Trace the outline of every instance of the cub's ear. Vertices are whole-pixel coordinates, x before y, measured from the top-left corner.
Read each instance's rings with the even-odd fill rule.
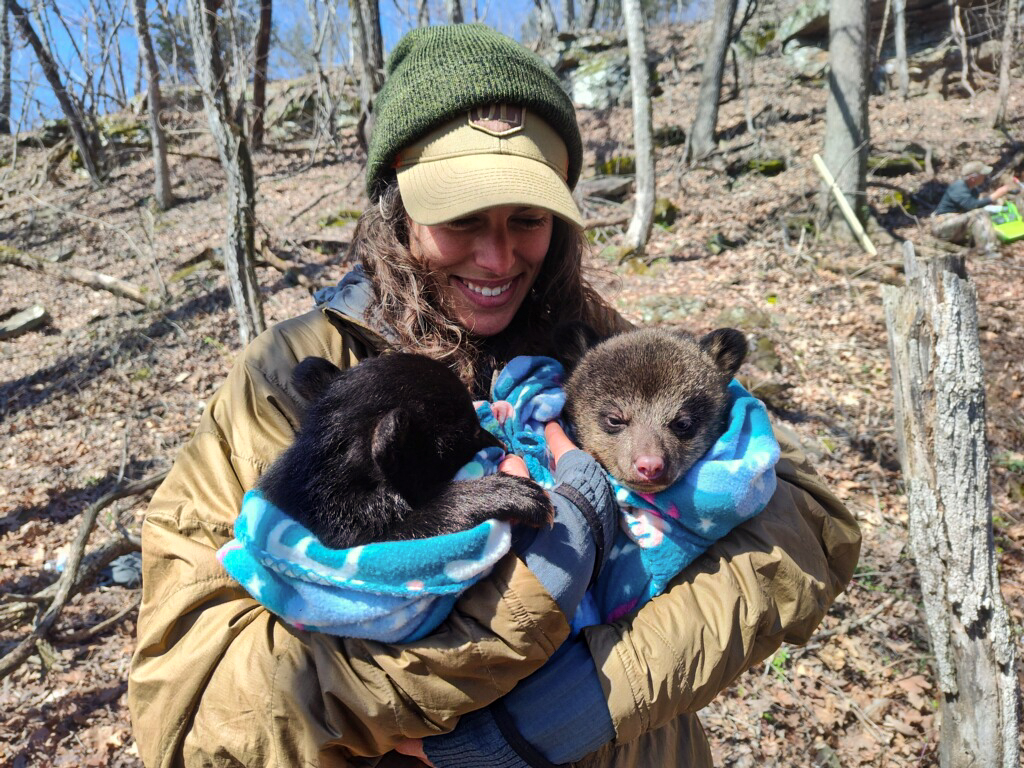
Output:
[[[746,337],[742,332],[731,328],[723,328],[712,331],[700,339],[699,345],[715,362],[717,368],[731,379],[736,373],[746,357],[748,348]]]
[[[309,402],[315,401],[325,392],[332,382],[344,373],[340,368],[324,358],[318,357],[308,357],[301,361],[296,367],[293,372],[291,381],[296,391]]]
[[[565,368],[567,372],[571,372],[589,349],[595,346],[604,339],[591,327],[582,321],[572,321],[558,324],[552,332],[552,344],[554,351],[554,355]]]

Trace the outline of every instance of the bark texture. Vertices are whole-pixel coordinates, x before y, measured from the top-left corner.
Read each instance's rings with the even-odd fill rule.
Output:
[[[209,0],[188,0],[188,15],[198,81],[201,89],[213,139],[227,177],[227,238],[224,260],[230,291],[237,316],[241,342],[247,344],[266,328],[259,288],[255,273],[254,222],[255,193],[254,174],[248,146],[240,125],[234,121],[226,90],[226,82],[216,40],[216,17]]]
[[[167,155],[166,138],[160,120],[162,109],[162,97],[159,80],[159,69],[149,29],[144,0],[131,0],[140,50],[140,57],[147,81],[147,92],[149,111],[149,122],[154,164],[154,197],[161,210],[168,210],[174,204]]]
[[[732,26],[737,6],[737,0],[715,0],[710,43],[704,60],[701,83],[698,98],[698,104],[688,144],[688,156],[691,160],[704,157],[714,150],[716,146],[714,136],[717,123],[720,95],[726,58],[732,33]]]
[[[260,0],[260,13],[259,24],[256,41],[255,64],[253,79],[253,124],[251,136],[252,149],[261,149],[264,141],[264,116],[266,104],[266,86],[268,79],[267,73],[269,56],[272,21],[272,0]]]
[[[636,160],[635,201],[633,215],[626,233],[626,244],[641,253],[648,242],[653,221],[655,202],[655,173],[653,145],[652,112],[649,84],[645,22],[640,0],[622,0],[622,9],[626,30],[630,64],[630,74],[634,128],[634,140]]]
[[[61,79],[58,66],[49,49],[45,46],[32,26],[27,13],[15,0],[7,0],[9,11],[13,17],[21,33],[33,50],[42,68],[45,77],[68,123],[85,168],[91,180],[96,184],[101,183],[101,167],[99,159],[99,142],[95,132],[89,130],[79,107],[65,88]]]
[[[1015,651],[1009,618],[1000,592],[992,530],[988,456],[985,431],[985,396],[975,291],[966,276],[963,256],[945,255],[933,260],[918,259],[910,242],[904,248],[907,288],[883,287],[894,382],[896,429],[908,498],[910,543],[920,576],[924,609],[941,691],[940,765],[944,768],[1012,768],[1018,765],[1018,692]]]
[[[350,0],[354,62],[356,67],[360,94],[361,110],[358,132],[364,147],[368,147],[373,128],[373,106],[375,98],[383,84],[384,74],[384,60],[378,0]]]
[[[868,103],[869,87],[868,67],[871,50],[868,38],[868,0],[844,0],[831,3],[829,18],[829,59],[828,92],[823,159],[835,178],[836,184],[863,223],[866,206],[865,186],[869,145]],[[819,207],[827,227],[833,220],[834,204],[827,186],[822,185]]]
[[[11,108],[12,102],[11,79],[11,41],[8,20],[8,0],[0,0],[0,134],[11,134]]]
[[[464,18],[461,0],[444,0],[445,13],[450,24],[464,23]]]
[[[898,88],[900,95],[904,100],[908,98],[909,92],[909,74],[907,60],[906,33],[906,0],[893,0],[894,38],[897,72]]]
[[[598,8],[597,0],[582,0],[581,10],[578,23],[580,29],[590,29],[594,27]]]
[[[1006,0],[1005,16],[1001,52],[998,96],[996,109],[992,122],[994,128],[1002,128],[1006,121],[1006,108],[1009,97],[1010,83],[1010,67],[1011,67],[1018,13],[1018,0]]]

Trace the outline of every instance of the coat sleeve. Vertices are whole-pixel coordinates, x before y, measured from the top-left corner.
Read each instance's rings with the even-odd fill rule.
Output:
[[[296,409],[284,380],[297,358],[311,353],[342,359],[341,349],[316,349],[302,342],[303,326],[284,338],[273,329],[252,344],[207,407],[197,433],[179,455],[167,479],[154,496],[143,527],[143,599],[138,622],[138,640],[130,671],[128,697],[139,754],[147,766],[218,765],[274,766],[347,765],[352,757],[386,754],[401,738],[426,736],[453,727],[458,716],[492,702],[543,663],[568,634],[567,620],[528,569],[511,554],[500,562],[491,575],[467,591],[444,624],[433,635],[411,644],[391,645],[303,632],[282,623],[249,596],[222,568],[214,553],[230,538],[243,493],[292,438]],[[279,360],[266,353],[297,343],[305,352]]]
[[[724,537],[674,580],[667,590],[624,621],[587,628],[584,632],[606,696],[619,744],[628,743],[685,713],[696,713],[751,666],[770,656],[783,642],[806,643],[852,575],[859,555],[860,531],[853,517],[824,486],[791,442],[778,435],[783,454],[777,467],[778,489],[765,510]]]

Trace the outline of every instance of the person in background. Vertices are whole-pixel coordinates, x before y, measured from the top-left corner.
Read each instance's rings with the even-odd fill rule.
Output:
[[[558,478],[555,528],[525,531],[489,576],[467,590],[439,629],[414,643],[390,644],[303,631],[287,625],[259,604],[221,569],[215,553],[229,538],[243,495],[291,441],[303,404],[288,382],[302,358],[318,354],[345,368],[390,351],[418,352],[446,361],[476,398],[487,397],[493,375],[515,355],[556,355],[550,331],[561,322],[581,320],[607,335],[630,327],[587,284],[581,269],[587,243],[572,191],[583,167],[583,150],[574,108],[552,69],[534,53],[482,24],[413,29],[397,44],[388,61],[386,82],[377,99],[365,181],[370,201],[352,239],[358,265],[339,284],[317,294],[314,310],[269,329],[243,351],[151,503],[143,528],[143,596],[127,694],[139,753],[148,766],[396,766],[419,760],[462,766],[574,760],[585,766],[711,765],[710,749],[695,713],[748,668],[772,655],[782,642],[806,642],[852,576],[861,545],[857,522],[820,480],[792,439],[781,433],[776,492],[763,512],[734,529],[675,579],[664,593],[613,625],[592,625],[568,642],[570,617],[608,549],[620,517],[599,465],[554,430]]]
[[[939,239],[958,244],[973,244],[977,250],[987,257],[998,256],[999,240],[986,206],[993,205],[1015,189],[1013,185],[1002,185],[985,197],[979,194],[993,168],[977,160],[971,160],[962,167],[960,177],[948,186],[932,216],[931,226],[932,234]]]

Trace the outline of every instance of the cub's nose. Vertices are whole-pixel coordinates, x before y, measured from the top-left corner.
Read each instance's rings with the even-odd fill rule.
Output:
[[[640,476],[650,482],[656,481],[663,475],[665,467],[661,457],[656,456],[640,455],[634,461],[634,467]]]

